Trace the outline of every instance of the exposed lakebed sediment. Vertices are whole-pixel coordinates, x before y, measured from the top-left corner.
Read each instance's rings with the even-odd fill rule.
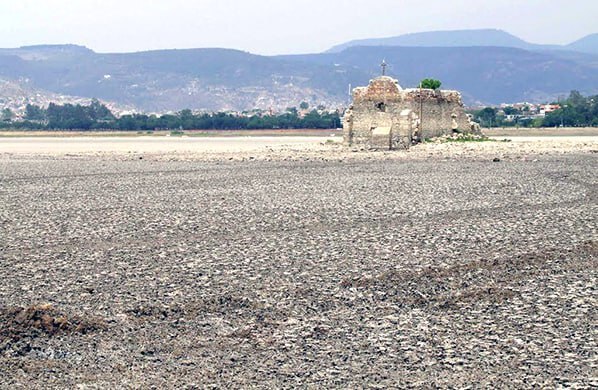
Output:
[[[598,156],[588,148],[515,151],[504,144],[476,146],[426,146],[401,155],[345,151],[276,157],[276,153],[203,160],[165,155],[134,157],[3,155],[0,159],[0,378],[1,386],[52,387],[96,386],[103,387],[197,386],[244,387],[323,387],[492,386],[519,387],[571,385],[596,386],[596,316]]]

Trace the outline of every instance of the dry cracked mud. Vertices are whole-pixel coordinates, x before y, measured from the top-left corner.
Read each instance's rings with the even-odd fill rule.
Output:
[[[521,159],[468,158],[384,159],[337,161],[174,161],[22,156],[3,156],[0,164],[0,387],[55,388],[292,388],[468,387],[472,388],[597,387],[597,266],[598,154],[568,153]]]

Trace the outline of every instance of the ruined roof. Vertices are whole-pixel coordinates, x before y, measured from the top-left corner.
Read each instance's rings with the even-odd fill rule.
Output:
[[[367,87],[357,88],[354,91],[354,101],[365,100],[377,101],[380,100],[399,100],[402,89],[397,80],[387,76],[381,76],[369,81],[371,82]]]

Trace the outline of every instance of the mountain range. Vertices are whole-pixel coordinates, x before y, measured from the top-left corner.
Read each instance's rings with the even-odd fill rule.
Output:
[[[598,54],[598,33],[589,35],[581,39],[566,45],[550,45],[529,43],[505,31],[496,29],[480,29],[476,30],[463,30],[441,31],[414,33],[391,37],[355,40],[340,44],[331,48],[327,52],[340,52],[348,47],[359,46],[397,46],[420,47],[457,47],[486,46],[507,47],[531,50],[561,50],[578,51],[593,54]]]
[[[42,45],[0,50],[0,106],[16,102],[9,91],[33,91],[31,98],[20,96],[18,109],[41,95],[83,98],[95,97],[118,106],[153,112],[175,111],[185,108],[200,110],[245,110],[257,108],[281,110],[306,101],[313,106],[339,107],[349,103],[349,86],[367,85],[368,81],[380,73],[379,65],[383,58],[389,65],[388,74],[397,78],[403,87],[415,87],[421,79],[428,77],[440,79],[444,88],[461,90],[466,104],[491,104],[520,101],[546,101],[565,95],[574,89],[586,94],[598,93],[598,34],[594,34],[567,45],[534,45],[500,30],[468,30],[411,34],[390,38],[354,41],[335,46],[326,52],[302,55],[262,56],[231,49],[205,49],[165,50],[115,54],[97,53],[87,48],[73,45]]]

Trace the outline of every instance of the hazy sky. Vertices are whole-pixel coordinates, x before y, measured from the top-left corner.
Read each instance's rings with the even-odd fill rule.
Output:
[[[391,36],[420,31],[484,28],[500,28],[533,43],[568,43],[588,34],[598,32],[598,0],[309,0],[20,0],[0,0],[0,47],[15,47],[25,45],[52,43],[72,43],[84,45],[98,52],[121,52],[168,48],[222,47],[239,49],[259,54],[277,54],[319,52],[336,44],[355,39]]]

